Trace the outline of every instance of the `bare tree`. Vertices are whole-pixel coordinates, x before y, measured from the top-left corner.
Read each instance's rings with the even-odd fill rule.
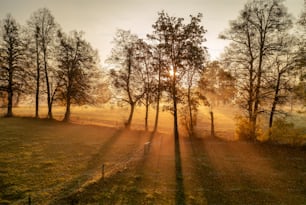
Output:
[[[188,59],[196,53],[191,53],[192,51],[191,46],[194,50],[196,47],[196,52],[197,56],[201,56],[203,49],[201,49],[204,38],[205,30],[200,24],[202,15],[200,13],[195,17],[191,16],[191,20],[189,24],[183,24],[183,18],[171,17],[163,11],[158,14],[159,16],[157,20],[153,25],[153,31],[152,38],[158,41],[158,46],[162,49],[164,65],[167,65],[163,68],[168,75],[167,81],[168,88],[168,92],[172,100],[172,107],[174,126],[174,136],[177,140],[179,136],[178,127],[178,111],[177,107],[180,100],[180,96],[179,92],[183,84],[183,80],[186,73],[188,69]]]
[[[238,18],[230,23],[230,28],[219,37],[232,41],[227,52],[226,57],[232,68],[236,68],[237,72],[234,71],[238,79],[241,79],[240,85],[240,89],[243,105],[247,109],[249,121],[251,128],[250,139],[256,139],[256,124],[258,115],[261,111],[260,106],[262,102],[262,94],[261,92],[264,72],[267,68],[265,62],[268,56],[272,54],[274,50],[278,48],[279,43],[275,37],[278,32],[283,32],[289,29],[292,24],[291,16],[287,12],[282,0],[270,0],[266,1],[258,0],[252,0],[245,5]]]
[[[285,103],[288,99],[289,93],[292,89],[293,85],[292,79],[295,79],[294,73],[298,68],[296,65],[296,46],[297,44],[295,39],[289,34],[284,33],[280,33],[279,37],[280,39],[279,49],[278,49],[273,52],[273,56],[269,56],[269,60],[267,63],[270,69],[267,72],[263,90],[263,96],[266,100],[271,102],[270,111],[269,124],[269,128],[272,128],[273,123],[273,119],[276,113],[277,109],[277,105]]]
[[[25,78],[24,77],[25,74],[23,66],[24,58],[24,48],[22,40],[20,34],[20,26],[16,21],[11,15],[7,15],[5,19],[1,23],[1,31],[0,58],[0,91],[3,91],[7,93],[7,112],[6,117],[13,117],[12,107],[13,109],[13,97],[16,92],[20,91]]]
[[[142,100],[144,105],[145,105],[145,127],[147,132],[148,128],[149,107],[154,101],[154,99],[156,95],[153,93],[157,92],[156,87],[156,71],[154,68],[154,64],[153,60],[154,60],[151,46],[141,39],[139,39],[135,44],[135,57],[138,64],[140,66],[143,82],[144,95]]]
[[[299,77],[299,82],[296,86],[295,84],[294,90],[293,90],[296,97],[296,99],[300,100],[303,104],[305,107],[306,105],[306,71],[305,73],[306,67],[306,2],[304,2],[304,7],[303,11],[298,20],[297,24],[297,28],[299,32],[298,34],[299,40],[300,38],[299,45],[299,50],[296,57],[297,65],[300,69],[298,74],[300,78]]]
[[[52,94],[50,78],[51,67],[49,63],[51,59],[51,53],[54,46],[54,42],[58,28],[54,18],[50,11],[46,8],[41,8],[34,12],[30,19],[29,24],[32,29],[33,35],[34,33],[36,52],[36,66],[37,70],[36,81],[37,82],[36,89],[36,109],[38,109],[38,104],[39,99],[38,99],[40,83],[40,66],[42,63],[43,69],[43,73],[44,73],[47,97],[48,113],[48,118],[53,119],[52,112]],[[40,52],[42,56],[42,61],[40,64]],[[38,110],[36,113],[38,114]]]
[[[165,82],[167,78],[168,74],[167,72],[166,74],[167,60],[166,56],[164,53],[163,45],[159,43],[162,41],[162,40],[160,35],[155,35],[154,33],[151,35],[147,35],[149,40],[152,42],[151,47],[153,59],[152,64],[157,82],[155,82],[153,87],[154,91],[152,94],[153,94],[154,102],[156,103],[155,110],[155,120],[154,125],[153,132],[156,132],[158,127],[159,116],[160,108],[160,99],[161,101],[163,91],[165,91]]]
[[[201,45],[207,40],[203,37],[206,32],[200,25],[202,15],[199,14],[197,17],[191,17],[191,21],[185,28],[186,35],[188,35],[188,41],[186,42],[187,50],[187,60],[184,66],[187,68],[185,78],[186,83],[187,87],[187,104],[189,115],[189,129],[192,133],[194,125],[196,121],[193,116],[196,111],[200,100],[197,89],[194,88],[197,82],[199,81],[200,75],[204,70],[205,63],[206,63],[208,54],[206,48]]]
[[[117,92],[117,96],[124,102],[129,104],[130,108],[130,113],[127,121],[125,125],[128,129],[131,124],[136,104],[139,102],[144,95],[144,89],[142,79],[142,75],[140,67],[136,60],[135,55],[136,50],[135,45],[138,40],[138,36],[134,35],[129,31],[122,30],[118,30],[114,39],[114,43],[115,45],[112,50],[112,56],[107,60],[118,67],[118,69],[111,69],[110,73],[113,83],[113,85]]]
[[[27,37],[28,37],[29,41],[29,48],[31,55],[33,51],[34,55],[35,53],[35,56],[31,57],[35,59],[36,74],[34,74],[35,80],[36,80],[35,99],[35,117],[38,118],[39,116],[39,100],[40,92],[41,70],[42,54],[40,34],[40,23],[37,18],[37,15],[35,18],[34,14],[28,22],[28,29],[29,33]]]
[[[90,95],[90,90],[95,81],[98,76],[97,61],[97,54],[92,48],[90,44],[84,40],[81,32],[74,31],[69,36],[61,32],[58,32],[58,36],[60,40],[57,56],[58,65],[57,76],[58,86],[55,95],[57,95],[57,100],[63,101],[66,106],[66,110],[65,115],[63,121],[67,122],[70,121],[71,109],[71,104],[77,104],[81,105],[87,103],[92,103],[90,99],[92,99]]]

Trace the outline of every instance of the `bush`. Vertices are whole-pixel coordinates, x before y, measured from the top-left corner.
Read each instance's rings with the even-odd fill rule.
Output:
[[[255,136],[252,136],[252,124],[250,123],[248,118],[243,117],[239,117],[237,118],[236,131],[236,139],[243,140],[255,140],[261,137],[262,133],[261,128],[260,130],[259,126],[256,127]]]
[[[305,134],[303,134],[303,131],[304,130],[295,128],[294,124],[291,122],[286,121],[286,119],[282,118],[277,118],[274,122],[272,127],[270,131],[271,131],[270,137],[270,141],[278,142],[279,143],[283,144],[300,145],[304,145],[306,142]]]

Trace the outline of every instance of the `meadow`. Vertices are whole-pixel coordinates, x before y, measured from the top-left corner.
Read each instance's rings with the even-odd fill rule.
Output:
[[[306,150],[304,146],[296,146],[265,143],[255,143],[240,141],[235,141],[235,118],[237,111],[226,107],[216,108],[215,115],[217,139],[209,138],[209,110],[203,107],[198,114],[197,133],[193,136],[187,136],[185,131],[181,129],[179,151],[175,146],[172,134],[172,116],[167,112],[162,112],[158,133],[144,132],[144,121],[143,108],[137,108],[131,130],[126,130],[122,125],[128,114],[128,109],[109,106],[90,108],[86,106],[72,108],[72,123],[63,123],[56,120],[61,120],[63,113],[63,108],[57,107],[54,111],[55,120],[33,119],[33,108],[22,107],[14,109],[16,118],[0,118],[0,204],[29,204],[29,200],[34,204],[137,204],[303,204],[306,200]],[[292,116],[295,121],[304,121],[304,114]],[[151,142],[149,150],[144,150],[144,143]],[[150,124],[153,124],[153,110],[151,110]],[[304,127],[302,122],[297,125],[300,130]],[[43,108],[40,113],[45,113]]]

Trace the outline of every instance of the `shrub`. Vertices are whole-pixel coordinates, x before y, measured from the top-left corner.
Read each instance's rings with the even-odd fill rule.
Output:
[[[255,136],[253,139],[252,134],[252,126],[248,119],[248,118],[243,117],[239,117],[237,118],[236,129],[236,139],[243,140],[255,140],[261,137],[262,133],[261,129],[260,129],[258,125],[256,128]]]
[[[294,123],[290,122],[289,122],[284,118],[277,118],[274,122],[272,127],[270,131],[270,141],[279,142],[277,143],[285,144],[298,145],[302,145],[306,143],[306,139],[302,129],[295,128]]]

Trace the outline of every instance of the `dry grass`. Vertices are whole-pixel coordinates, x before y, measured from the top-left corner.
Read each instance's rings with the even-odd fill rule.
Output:
[[[172,132],[172,116],[167,112],[161,112],[159,131],[154,137],[151,133],[142,131],[144,127],[143,121],[144,117],[143,108],[137,108],[133,122],[132,130],[123,130],[123,123],[128,114],[128,109],[106,106],[98,108],[82,106],[84,107],[73,107],[72,114],[73,124],[47,120],[37,120],[30,118],[0,118],[0,204],[24,204],[30,194],[33,204],[69,204],[73,202],[83,204],[248,204],[302,204],[306,201],[305,166],[306,158],[305,149],[282,146],[265,145],[241,142],[231,142],[214,139],[208,139],[210,123],[209,110],[205,108],[201,108],[198,114],[197,136],[191,137],[180,135],[180,151],[176,153]],[[227,139],[234,139],[236,109],[224,107],[214,109],[217,136]],[[33,108],[23,108],[13,109],[16,116],[33,116]],[[54,113],[56,119],[63,119],[64,108],[56,107]],[[151,140],[150,152],[144,156],[143,144]],[[105,164],[105,180],[101,179],[101,165]],[[151,129],[154,121],[154,110],[151,110],[150,124]],[[40,113],[46,113],[44,108]]]

